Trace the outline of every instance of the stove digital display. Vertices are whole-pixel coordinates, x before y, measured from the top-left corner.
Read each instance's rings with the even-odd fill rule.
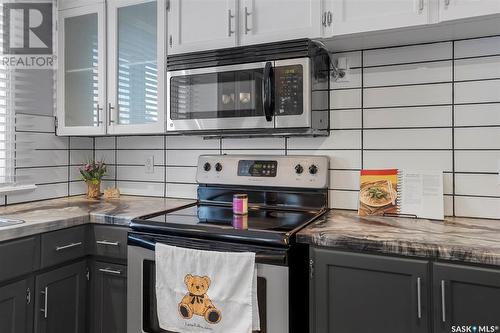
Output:
[[[240,160],[238,163],[238,176],[263,177],[276,177],[277,169],[277,161],[265,161],[259,160],[261,161],[251,160]]]

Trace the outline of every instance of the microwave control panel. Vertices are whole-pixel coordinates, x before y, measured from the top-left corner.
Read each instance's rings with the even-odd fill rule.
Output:
[[[275,101],[276,105],[275,112],[278,115],[298,115],[303,113],[303,69],[302,65],[291,65],[287,66],[274,67],[275,88],[276,87]]]

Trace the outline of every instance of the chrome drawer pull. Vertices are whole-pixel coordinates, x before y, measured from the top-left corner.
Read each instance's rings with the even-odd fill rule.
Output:
[[[75,247],[82,245],[82,242],[78,242],[76,243],[72,243],[64,246],[60,246],[56,247],[55,251],[59,251]]]
[[[44,295],[44,308],[40,309],[40,311],[44,313],[44,317],[45,319],[48,318],[48,286],[46,286],[44,290],[45,291],[41,291],[41,294]]]
[[[446,288],[445,282],[443,279],[441,282],[441,297],[442,315],[442,322],[445,323],[446,323],[446,298],[445,294]]]
[[[115,242],[104,240],[99,240],[95,242],[100,245],[113,246],[119,246],[120,243],[116,241]]]
[[[421,294],[421,279],[419,276],[417,279],[417,309],[418,319],[421,319],[422,317],[422,311]]]
[[[118,270],[114,270],[110,268],[103,268],[99,269],[100,272],[116,275],[121,275],[122,273],[122,272]]]

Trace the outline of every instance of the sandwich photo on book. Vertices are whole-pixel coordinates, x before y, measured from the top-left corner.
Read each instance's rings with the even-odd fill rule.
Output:
[[[414,171],[398,169],[384,169],[382,170],[361,170],[358,213],[360,216],[377,215],[397,215],[440,220],[444,220],[443,177],[443,171]]]

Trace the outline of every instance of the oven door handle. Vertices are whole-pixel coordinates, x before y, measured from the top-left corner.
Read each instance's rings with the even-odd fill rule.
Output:
[[[275,253],[257,252],[255,258],[256,262],[261,263],[286,264],[287,260],[286,253]],[[128,237],[129,245],[137,246],[151,250],[155,252],[155,243],[147,240],[129,235]]]
[[[274,76],[273,67],[271,62],[266,62],[264,69],[263,75],[262,88],[262,94],[264,113],[266,121],[270,122],[273,120],[275,99],[274,92]]]

